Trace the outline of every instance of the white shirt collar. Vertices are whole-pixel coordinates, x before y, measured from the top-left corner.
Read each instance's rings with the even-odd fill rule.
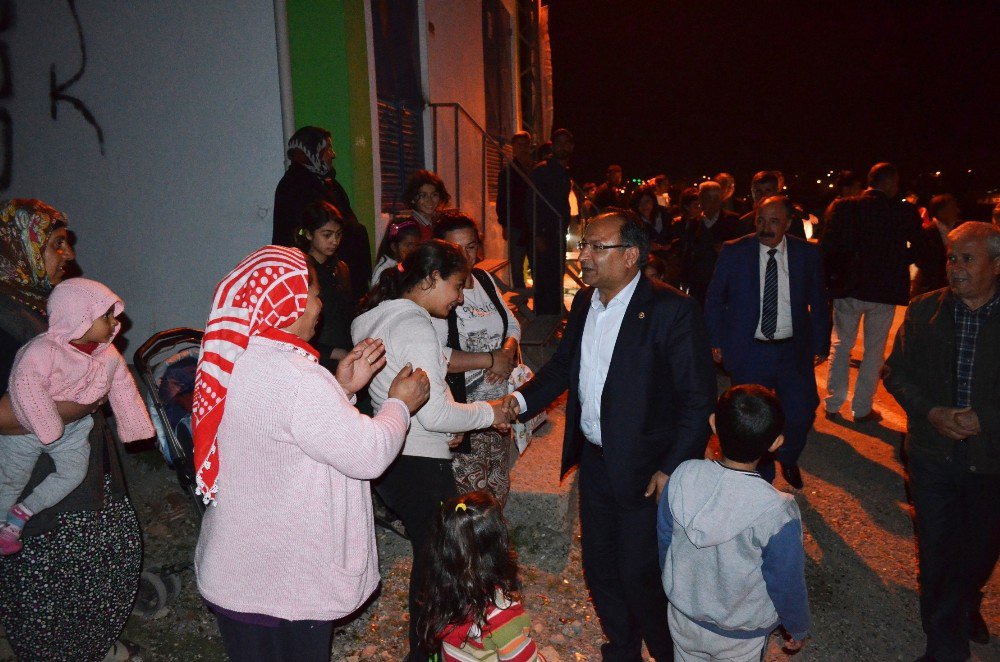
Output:
[[[607,305],[603,304],[600,299],[600,291],[595,288],[592,297],[591,304],[592,308],[599,310],[605,310],[614,306],[620,305],[627,306],[631,299],[642,273],[640,270],[632,280],[609,301]]]
[[[776,256],[785,254],[787,249],[787,235],[782,237],[782,241],[775,247],[777,250]],[[758,240],[758,244],[760,248],[760,255],[767,255],[767,253],[770,249],[765,245]]]

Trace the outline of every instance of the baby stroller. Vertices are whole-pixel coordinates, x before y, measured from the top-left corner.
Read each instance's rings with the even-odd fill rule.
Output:
[[[157,434],[158,447],[168,466],[174,470],[182,488],[191,498],[192,504],[200,518],[205,508],[202,498],[195,493],[196,485],[193,458],[193,440],[191,424],[191,412],[197,363],[203,331],[189,328],[176,328],[155,333],[134,353],[134,365],[145,387],[146,403]]]
[[[166,463],[175,473],[181,487],[188,496],[199,520],[206,507],[201,497],[195,493],[196,484],[193,460],[193,439],[191,425],[191,414],[196,368],[203,331],[189,328],[176,328],[155,333],[134,352],[134,365],[142,383],[146,405],[155,428],[158,447]],[[180,593],[180,573],[192,567],[191,560],[178,563],[145,569],[142,574],[140,588],[134,611],[141,616],[154,617],[164,609],[168,601]]]

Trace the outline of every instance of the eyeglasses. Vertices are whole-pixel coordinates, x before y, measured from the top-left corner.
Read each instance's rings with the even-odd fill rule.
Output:
[[[634,246],[630,244],[617,244],[609,245],[584,241],[578,241],[577,246],[579,251],[583,251],[588,248],[595,252],[602,252],[610,249],[619,248],[628,248]]]

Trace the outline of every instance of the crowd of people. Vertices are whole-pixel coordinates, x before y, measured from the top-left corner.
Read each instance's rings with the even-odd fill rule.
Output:
[[[887,162],[874,165],[865,182],[845,172],[836,199],[818,219],[788,198],[780,171],[757,172],[746,209],[735,195],[735,180],[725,173],[677,194],[663,175],[626,192],[620,166],[609,166],[604,184],[576,187],[568,169],[575,142],[569,130],[554,131],[545,159],[535,164],[527,132],[512,136],[513,157],[499,174],[498,219],[510,247],[513,285],[524,286],[530,268],[536,314],[566,315],[564,333],[551,359],[523,386],[510,378],[520,361],[520,326],[491,274],[476,267],[482,256],[481,224],[449,204],[442,178],[424,169],[413,174],[405,191],[410,210],[388,223],[372,264],[368,235],[336,178],[331,134],[320,127],[304,127],[288,141],[289,166],[275,192],[273,244],[250,253],[218,283],[205,329],[193,396],[194,465],[198,490],[207,504],[194,557],[199,589],[232,660],[327,660],[335,622],[358,612],[379,584],[370,486],[403,522],[414,555],[409,584],[408,660],[542,660],[520,598],[516,556],[503,517],[516,449],[509,431],[567,393],[561,473],[579,467],[583,575],[604,633],[603,660],[639,661],[643,644],[655,660],[759,660],[776,628],[790,651],[803,647],[811,629],[800,516],[794,497],[771,486],[778,471],[795,490],[805,483],[798,465],[820,403],[814,367],[830,358],[824,415],[838,421],[849,394],[849,357],[862,323],[864,352],[850,404],[854,424],[874,424],[882,417],[872,405],[879,376],[909,417],[906,456],[918,532],[921,618],[928,639],[925,660],[965,660],[972,642],[990,639],[978,605],[1000,551],[1000,354],[1000,227],[976,221],[961,223],[955,198],[940,194],[922,211],[899,198],[899,172]],[[132,659],[134,647],[117,639],[134,597],[141,565],[141,534],[124,485],[116,443],[100,406],[109,399],[121,442],[150,437],[154,432],[133,381],[113,344],[124,303],[101,283],[65,275],[74,255],[65,215],[37,200],[7,201],[0,213],[0,376],[10,385],[0,404],[0,511],[0,619],[20,659]],[[583,288],[564,312],[562,282],[572,193],[581,221],[578,259]],[[906,317],[883,369],[884,350],[896,307],[906,305]],[[711,433],[718,435],[722,458],[704,460]],[[727,372],[733,386],[717,398],[717,371]]]

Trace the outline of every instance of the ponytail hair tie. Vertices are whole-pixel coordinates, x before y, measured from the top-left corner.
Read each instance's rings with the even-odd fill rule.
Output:
[[[400,273],[404,273],[404,266],[402,262],[398,262],[400,263],[397,263],[396,268]]]
[[[411,219],[405,219],[400,221],[391,223],[387,229],[387,235],[390,240],[395,240],[400,233],[400,232],[408,227],[417,227],[417,223]]]
[[[464,511],[462,512],[467,511],[467,507],[465,503],[464,502],[460,502],[456,504],[455,508],[455,512],[458,512],[459,510]]]

